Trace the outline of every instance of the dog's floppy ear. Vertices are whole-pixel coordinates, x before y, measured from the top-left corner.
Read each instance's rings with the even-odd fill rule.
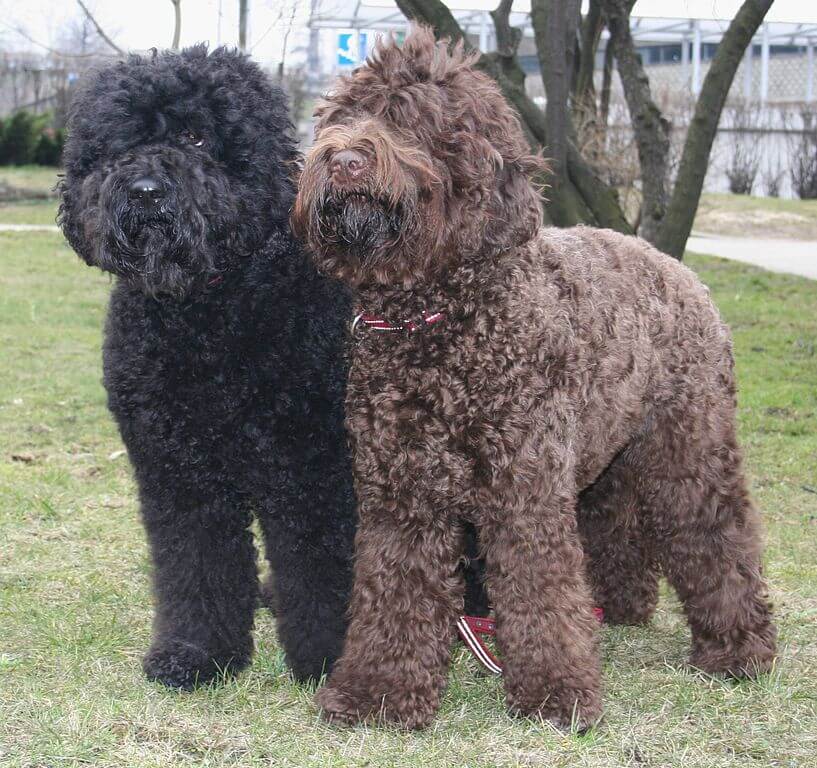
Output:
[[[506,250],[520,245],[532,239],[542,226],[542,197],[539,188],[531,182],[535,175],[543,175],[549,166],[539,156],[524,156],[517,159],[506,161],[496,174],[496,181],[487,210],[487,222],[484,238],[490,249],[497,251]]]
[[[480,243],[479,250],[496,252],[512,248],[530,240],[542,225],[541,196],[529,177],[548,169],[541,157],[526,154],[510,159],[505,158],[500,150],[487,138],[474,131],[461,131],[454,136],[449,157],[452,184],[456,196],[461,202],[460,240],[462,250],[473,250],[475,243]]]
[[[483,250],[483,232],[485,227],[487,206],[494,184],[493,179],[502,166],[502,157],[489,141],[472,130],[458,130],[450,135],[445,142],[446,163],[450,176],[449,226],[453,229],[457,252],[464,254],[473,254]]]
[[[92,266],[96,265],[92,245],[84,235],[83,229],[82,216],[77,213],[77,207],[81,209],[88,204],[88,201],[82,200],[83,188],[82,180],[72,180],[67,176],[63,176],[58,183],[56,189],[60,196],[60,201],[57,218],[57,222],[70,246],[87,264]]]

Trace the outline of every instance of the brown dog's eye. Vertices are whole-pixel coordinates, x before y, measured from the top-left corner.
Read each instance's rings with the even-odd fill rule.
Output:
[[[198,134],[194,132],[190,131],[184,131],[182,134],[182,139],[187,143],[193,146],[197,147],[201,147],[204,143],[204,139]]]

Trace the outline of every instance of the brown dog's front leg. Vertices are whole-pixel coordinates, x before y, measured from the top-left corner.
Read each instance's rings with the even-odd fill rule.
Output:
[[[506,698],[509,710],[515,714],[544,718],[560,728],[585,730],[601,718],[600,665],[596,639],[598,623],[593,614],[591,596],[583,575],[583,556],[570,499],[549,496],[521,504],[509,503],[515,514],[488,523],[479,531],[486,548],[489,587],[495,608],[498,645],[503,657]]]
[[[326,720],[350,724],[371,719],[394,722],[408,729],[423,728],[429,724],[437,711],[445,684],[455,621],[462,606],[463,584],[457,568],[462,546],[462,533],[457,524],[447,519],[379,519],[362,509],[356,547],[355,578],[351,602],[351,618],[343,654],[324,688],[317,692],[316,701]]]

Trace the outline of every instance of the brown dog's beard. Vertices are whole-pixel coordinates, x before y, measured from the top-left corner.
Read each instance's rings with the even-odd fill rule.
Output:
[[[428,226],[429,218],[414,189],[397,200],[377,196],[377,190],[361,187],[351,190],[334,188],[327,179],[318,194],[302,192],[301,207],[296,209],[293,219],[298,234],[308,242],[320,269],[331,276],[358,287],[367,284],[403,284],[424,272],[428,266],[427,262],[436,251],[432,246]]]
[[[322,249],[353,258],[363,267],[374,267],[388,257],[390,248],[394,248],[405,235],[405,221],[408,217],[404,213],[404,206],[400,203],[391,206],[387,201],[374,199],[368,192],[357,190],[349,191],[342,190],[331,192],[318,201],[318,209],[315,214],[320,232]]]

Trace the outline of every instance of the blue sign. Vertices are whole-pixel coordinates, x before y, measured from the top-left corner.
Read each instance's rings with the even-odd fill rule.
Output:
[[[362,64],[365,60],[367,55],[367,34],[362,32],[358,34],[358,63]]]
[[[341,67],[353,67],[358,65],[365,60],[367,52],[367,34],[362,32],[358,33],[338,33],[337,60],[337,65]]]

